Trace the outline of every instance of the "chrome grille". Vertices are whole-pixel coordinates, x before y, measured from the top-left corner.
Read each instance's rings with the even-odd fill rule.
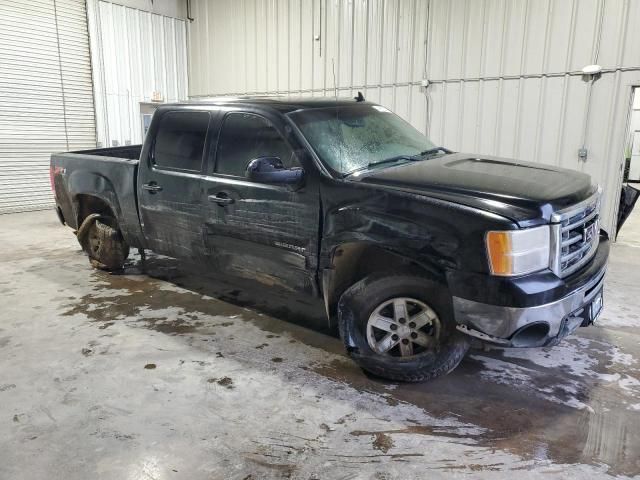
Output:
[[[558,275],[562,277],[569,275],[577,270],[591,259],[596,252],[599,241],[599,219],[601,188],[598,188],[595,194],[588,199],[576,205],[552,214],[552,229],[554,253],[552,257],[552,270]]]

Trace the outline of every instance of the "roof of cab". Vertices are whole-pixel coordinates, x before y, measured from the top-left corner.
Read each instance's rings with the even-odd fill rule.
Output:
[[[371,104],[371,102],[362,101],[358,102],[355,98],[315,97],[297,97],[275,96],[240,96],[230,97],[207,97],[189,100],[183,102],[159,105],[163,107],[190,106],[239,105],[271,107],[284,113],[288,113],[296,110],[320,108],[350,106],[360,104]]]

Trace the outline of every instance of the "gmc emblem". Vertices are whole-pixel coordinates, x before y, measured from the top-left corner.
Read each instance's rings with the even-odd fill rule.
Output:
[[[591,243],[597,232],[597,222],[595,222],[585,227],[583,231],[583,242],[587,243]]]

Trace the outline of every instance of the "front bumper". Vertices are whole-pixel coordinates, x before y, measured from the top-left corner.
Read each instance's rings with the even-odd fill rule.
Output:
[[[568,335],[585,322],[585,310],[602,290],[605,274],[609,245],[605,237],[601,243],[595,256],[583,269],[567,279],[565,288],[558,290],[556,280],[548,285],[557,291],[571,290],[558,298],[551,299],[539,304],[527,306],[519,306],[504,305],[505,292],[501,292],[497,297],[495,302],[486,302],[453,295],[453,306],[455,319],[459,330],[487,342],[509,347],[530,347],[554,345],[562,338]],[[538,293],[544,293],[544,288],[537,284]],[[547,277],[539,276],[538,281]],[[540,298],[549,297],[548,293]]]

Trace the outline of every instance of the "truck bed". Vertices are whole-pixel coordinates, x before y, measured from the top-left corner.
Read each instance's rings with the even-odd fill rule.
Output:
[[[144,243],[138,212],[136,189],[138,167],[141,144],[131,146],[115,147],[54,154],[51,157],[51,167],[52,183],[59,205],[59,212],[65,223],[73,228],[78,229],[79,205],[90,197],[96,198],[108,205],[116,217],[122,233],[128,244],[133,247],[141,247]]]
[[[90,155],[95,156],[111,157],[124,159],[139,160],[142,148],[142,144],[137,144],[135,145],[130,145],[114,147],[92,149],[70,152],[69,153]]]

